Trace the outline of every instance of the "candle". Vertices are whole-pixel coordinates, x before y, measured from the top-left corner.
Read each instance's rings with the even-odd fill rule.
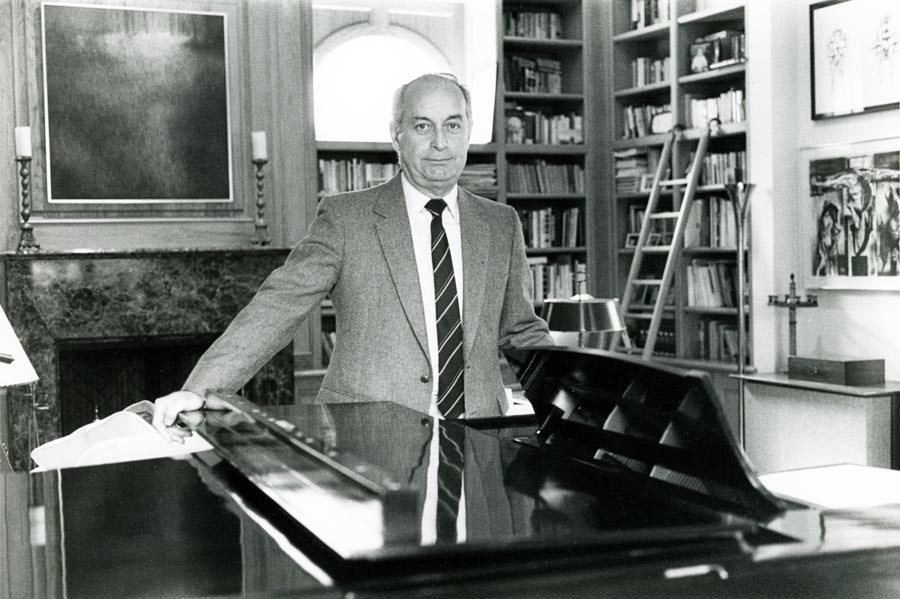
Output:
[[[16,156],[19,158],[32,158],[31,128],[28,126],[15,127],[15,146]]]
[[[258,160],[263,161],[267,160],[267,152],[266,131],[255,131],[251,133],[252,145],[252,156],[253,160]]]

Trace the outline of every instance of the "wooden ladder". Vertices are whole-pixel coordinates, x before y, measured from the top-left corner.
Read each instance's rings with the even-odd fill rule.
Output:
[[[667,135],[655,173],[651,190],[622,298],[622,311],[626,322],[650,320],[650,325],[642,347],[637,347],[626,331],[621,338],[621,351],[641,354],[642,359],[649,360],[653,354],[673,279],[682,254],[684,232],[690,214],[711,132],[711,126],[703,132],[697,144],[693,160],[685,178],[665,179],[675,144],[681,136],[681,127],[675,127]],[[651,245],[651,233],[655,233],[655,224],[661,221],[674,221],[671,240],[666,239],[664,245]],[[642,269],[645,255],[662,254],[667,255],[662,275],[645,273]],[[652,311],[637,309],[634,301],[637,289],[643,291],[647,288],[657,288]],[[657,211],[661,191],[669,188],[673,195],[673,211]],[[679,203],[676,196],[682,188],[684,192]],[[657,234],[655,240],[660,240]]]

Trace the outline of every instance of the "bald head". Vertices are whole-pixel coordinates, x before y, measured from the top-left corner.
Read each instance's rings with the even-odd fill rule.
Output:
[[[450,75],[434,74],[425,74],[414,79],[397,89],[393,96],[391,125],[394,129],[400,124],[408,105],[409,98],[424,91],[444,88],[452,93],[452,89],[460,94],[465,106],[465,114],[470,129],[472,120],[471,107],[471,97],[467,88]]]

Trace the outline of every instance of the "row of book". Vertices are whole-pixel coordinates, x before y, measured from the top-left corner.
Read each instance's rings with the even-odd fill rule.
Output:
[[[670,0],[631,0],[630,5],[630,22],[632,30],[650,26],[655,24],[668,22],[670,19]]]
[[[562,69],[560,61],[550,57],[536,56],[508,55],[504,59],[504,73],[506,90],[516,92],[543,93],[558,94],[562,92]]]
[[[458,180],[458,184],[467,190],[482,196],[495,197],[497,192],[497,181],[496,166],[492,163],[470,163],[465,166]]]
[[[733,208],[728,198],[712,196],[695,200],[685,226],[684,239],[684,247],[737,248],[737,238],[736,225],[733,212]]]
[[[632,87],[638,87],[668,81],[669,77],[670,60],[667,56],[662,58],[650,57],[638,57],[633,60],[631,64],[632,69]]]
[[[655,356],[676,357],[676,339],[675,330],[668,328],[660,328],[658,331],[656,341],[653,352]],[[649,330],[649,324],[642,321],[637,321],[639,322],[628,327],[628,331],[632,342],[639,348],[643,348],[647,341]]]
[[[528,260],[533,286],[533,301],[538,304],[549,298],[568,298],[573,296],[575,292],[573,277],[575,270],[580,264],[579,260],[571,261],[558,259],[551,262],[547,256],[530,256]]]
[[[391,178],[399,169],[397,163],[389,163],[371,162],[357,158],[349,159],[318,159],[320,195],[327,195],[364,189],[384,182]]]
[[[689,306],[712,308],[731,308],[736,307],[736,265],[733,261],[717,260],[693,259],[686,267],[686,279],[687,301]]]
[[[538,110],[527,109],[512,103],[508,103],[505,110],[506,122],[506,142],[522,144],[583,144],[583,117],[577,113],[559,114],[548,114]]]
[[[660,105],[629,105],[624,107],[623,112],[624,138],[629,139],[644,137],[655,133],[651,127],[653,117],[659,114],[671,113],[671,107],[669,103]]]
[[[715,319],[699,319],[697,326],[697,359],[738,363],[739,351],[736,324]]]
[[[578,246],[580,238],[579,229],[580,211],[578,207],[561,209],[557,208],[527,209],[518,210],[527,247],[531,249],[539,249],[561,247],[573,248]]]
[[[746,177],[746,154],[744,150],[730,152],[716,153],[710,153],[703,158],[703,167],[700,177],[700,185],[719,185],[744,181]],[[690,158],[689,163],[693,161],[693,153]]]
[[[614,177],[616,194],[630,194],[642,191],[642,179],[646,184],[647,178],[655,170],[658,159],[658,150],[651,151],[646,149],[631,148],[613,152],[614,166]]]
[[[563,37],[563,32],[561,16],[558,12],[544,11],[529,9],[512,9],[504,12],[504,35],[509,36],[536,39],[559,39]]]
[[[723,30],[695,39],[690,45],[690,68],[692,72],[697,73],[742,63],[746,60],[745,37],[743,31]]]
[[[689,94],[685,94],[685,105],[687,109],[687,127],[692,128],[705,128],[711,119],[717,119],[722,123],[733,123],[744,122],[746,118],[745,100],[743,90],[732,88],[716,96],[699,98]]]
[[[541,159],[528,163],[509,163],[508,168],[508,193],[584,193],[584,170],[580,164],[572,163],[549,163],[545,160]]]

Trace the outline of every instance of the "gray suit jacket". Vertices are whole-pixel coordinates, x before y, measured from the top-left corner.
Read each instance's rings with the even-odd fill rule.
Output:
[[[336,345],[318,397],[323,402],[389,400],[427,413],[432,387],[424,314],[410,228],[399,174],[383,185],[362,191],[324,198],[305,238],[294,248],[283,266],[273,271],[250,302],[198,362],[183,388],[203,395],[208,389],[238,390],[281,348],[288,344],[307,315],[330,292],[336,315]],[[466,410],[467,417],[499,415],[505,402],[496,350],[510,346],[553,345],[545,323],[535,314],[531,298],[531,278],[525,255],[523,233],[514,209],[459,189],[459,204],[463,260],[464,293],[463,310]]]

